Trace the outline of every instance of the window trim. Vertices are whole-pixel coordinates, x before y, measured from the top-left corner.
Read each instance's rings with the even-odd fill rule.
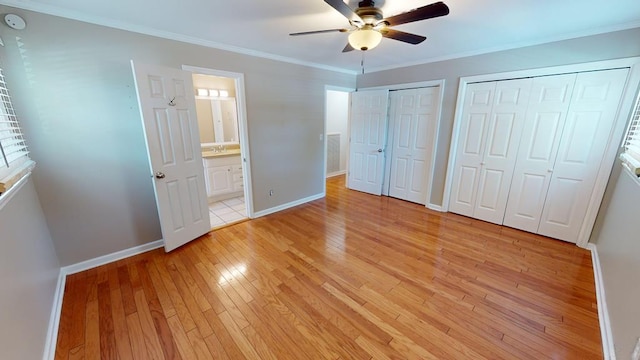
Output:
[[[15,194],[17,194],[27,181],[31,173],[31,171],[24,176],[18,179],[16,183],[5,192],[0,195],[0,212],[4,208],[6,204],[8,204]]]

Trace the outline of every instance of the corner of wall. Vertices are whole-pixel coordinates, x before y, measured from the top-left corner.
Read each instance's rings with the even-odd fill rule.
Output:
[[[607,307],[605,291],[600,261],[598,255],[597,246],[591,242],[586,246],[591,252],[595,283],[597,302],[598,314],[600,326],[604,360],[605,359],[615,360],[616,358],[610,321],[608,307]]]

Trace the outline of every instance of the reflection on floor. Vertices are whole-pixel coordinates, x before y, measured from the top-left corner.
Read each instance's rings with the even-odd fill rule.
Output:
[[[210,219],[212,228],[216,228],[227,224],[236,222],[247,218],[246,212],[246,208],[243,196],[233,198],[222,201],[209,204]]]

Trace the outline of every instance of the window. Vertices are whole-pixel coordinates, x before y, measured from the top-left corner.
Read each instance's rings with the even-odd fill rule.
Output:
[[[636,176],[640,176],[640,94],[639,92],[635,106],[632,112],[629,127],[623,143],[624,152],[620,155],[624,165],[632,171]]]
[[[0,194],[5,192],[23,177],[30,172],[34,165],[28,156],[28,150],[20,127],[17,120],[5,81],[2,69],[0,67]]]

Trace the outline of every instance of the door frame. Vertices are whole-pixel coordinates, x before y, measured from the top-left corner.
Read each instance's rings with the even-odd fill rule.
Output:
[[[326,196],[327,163],[327,125],[328,121],[327,100],[327,95],[328,91],[335,91],[344,92],[348,93],[349,97],[348,105],[347,110],[347,133],[343,135],[349,137],[350,129],[350,120],[349,118],[351,107],[350,93],[357,90],[353,88],[333,86],[331,85],[325,85],[324,90],[324,116],[323,139],[323,149],[324,147],[323,158],[324,163],[323,168],[323,196]],[[345,166],[346,166],[345,172],[349,171],[348,170],[349,160],[349,149],[350,141],[346,141],[347,145],[345,150],[347,153]]]
[[[254,218],[254,214],[251,171],[251,163],[250,159],[247,116],[245,90],[244,73],[239,73],[187,65],[182,65],[182,70],[188,71],[194,74],[210,75],[214,76],[230,78],[234,79],[235,83],[237,113],[239,132],[240,147],[243,172],[244,192],[245,201],[248,218]]]
[[[432,210],[439,211],[443,211],[441,206],[431,202],[434,174],[436,170],[436,158],[441,127],[443,102],[445,83],[444,79],[435,80],[389,85],[361,88],[356,89],[365,91],[370,90],[385,90],[392,91],[413,89],[418,88],[439,87],[438,102],[438,108],[436,112],[436,127],[431,158],[431,167],[427,181],[428,186],[427,190],[426,207]],[[383,181],[383,195],[388,196],[389,175],[390,167],[390,161],[385,161],[385,173]],[[385,148],[388,148],[390,135],[389,129],[391,126],[390,118],[387,124],[387,136]],[[386,158],[389,154],[385,153]],[[388,105],[391,106],[391,101]],[[390,113],[388,110],[388,117]]]
[[[468,83],[506,80],[520,78],[545,76],[613,69],[620,68],[626,68],[630,69],[616,117],[607,145],[598,173],[585,218],[578,235],[577,246],[586,249],[606,187],[629,117],[629,112],[622,109],[632,109],[637,89],[640,82],[640,57],[619,59],[575,64],[534,69],[529,69],[490,74],[461,77],[459,82],[454,117],[442,206],[444,211],[448,211],[453,177],[453,172],[459,138],[459,133],[462,122],[462,112]]]

